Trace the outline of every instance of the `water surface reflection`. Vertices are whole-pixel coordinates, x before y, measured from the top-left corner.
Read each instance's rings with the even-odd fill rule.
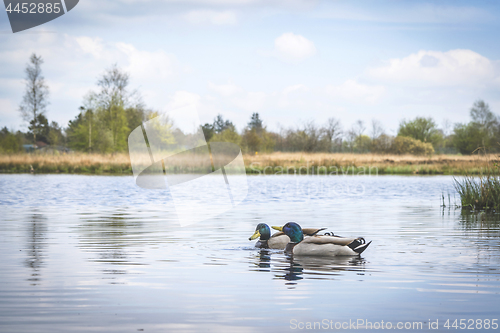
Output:
[[[28,216],[26,225],[27,227],[27,246],[26,251],[27,257],[25,260],[25,265],[32,270],[30,276],[27,280],[30,281],[31,285],[35,286],[39,284],[41,279],[41,270],[44,263],[45,247],[46,249],[47,228],[46,224],[47,220],[42,214],[34,213]]]
[[[130,177],[32,176],[0,175],[0,206],[0,248],[2,268],[0,272],[0,332],[130,332],[142,329],[146,332],[197,332],[211,329],[219,332],[289,332],[291,318],[306,321],[327,319],[346,320],[360,318],[371,321],[419,321],[467,318],[500,318],[497,306],[500,290],[500,215],[467,214],[451,209],[444,211],[440,205],[441,193],[453,192],[452,177],[249,177],[250,192],[246,202],[221,216],[184,228],[174,223],[172,208],[153,193],[138,190]],[[248,239],[258,222],[275,225],[293,220],[306,227],[327,227],[329,231],[345,236],[362,236],[373,242],[362,257],[311,258],[286,256],[282,251],[255,249]],[[321,191],[292,192],[303,185],[318,189],[339,187],[364,188],[364,195],[330,197]]]

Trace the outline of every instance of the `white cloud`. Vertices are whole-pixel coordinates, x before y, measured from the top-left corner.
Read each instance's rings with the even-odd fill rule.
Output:
[[[429,3],[406,3],[402,2],[398,3],[392,3],[389,8],[382,6],[358,6],[354,7],[348,2],[331,2],[328,7],[317,13],[314,16],[322,18],[358,21],[412,24],[419,23],[457,23],[480,22],[491,21],[496,18],[493,13],[489,12],[485,9],[473,6],[451,5],[444,5]],[[395,26],[394,29],[400,29],[402,26]]]
[[[185,133],[195,133],[201,124],[199,119],[200,97],[199,95],[186,91],[176,91],[173,96],[171,96],[168,104],[166,105],[165,110],[168,114],[169,118],[173,121],[174,125]]]
[[[337,99],[341,99],[348,100],[354,102],[370,103],[372,104],[379,100],[384,93],[386,89],[382,86],[373,86],[361,84],[354,80],[350,79],[339,85],[327,85],[326,90],[327,94]]]
[[[244,90],[240,87],[231,82],[227,84],[217,85],[209,81],[208,86],[209,90],[210,90],[217,93],[222,96],[228,97],[234,95],[243,91]]]
[[[152,79],[158,82],[172,78],[177,70],[178,66],[176,58],[173,54],[170,54],[160,50],[153,52],[137,50],[132,44],[116,43],[116,48],[126,55],[128,64],[124,69],[132,74],[135,79],[146,81]]]
[[[301,84],[299,84],[295,85],[289,86],[283,89],[282,93],[285,95],[291,94],[291,93],[303,91],[307,91],[308,89],[305,85]]]
[[[101,57],[103,50],[103,43],[101,39],[99,38],[93,38],[85,36],[81,36],[83,37],[78,37],[74,38],[80,48],[84,53],[88,53],[95,57],[99,59]]]
[[[176,91],[169,99],[169,103],[166,105],[165,109],[168,111],[193,105],[198,106],[198,105],[200,101],[200,96],[197,94],[186,91]]]
[[[303,97],[303,93],[309,90],[305,85],[301,84],[294,85],[288,86],[282,90],[280,94],[272,94],[278,97],[277,103],[278,107],[283,108],[288,108],[293,105],[297,106],[298,105],[303,104],[303,100],[301,98]]]
[[[211,82],[208,82],[208,86],[209,90],[216,93],[222,97],[219,101],[224,102],[243,110],[248,111],[256,112],[262,109],[267,98],[267,94],[263,92],[249,92],[244,90],[244,89],[230,81],[229,80],[228,84],[217,85]]]
[[[255,112],[261,111],[263,107],[267,97],[266,93],[262,92],[247,92],[244,96],[236,98],[232,102],[239,108],[246,111]]]
[[[296,64],[316,54],[316,48],[313,42],[302,36],[289,32],[282,35],[275,39],[274,48],[273,55],[284,62]]]
[[[187,21],[193,24],[202,24],[225,25],[235,25],[237,22],[237,18],[236,14],[232,11],[228,10],[224,11],[204,10],[199,10],[195,11],[192,11],[186,14],[184,17]]]
[[[141,50],[131,44],[107,42],[99,38],[84,36],[73,36],[65,34],[25,34],[0,51],[0,66],[2,70],[2,78],[0,82],[0,98],[11,100],[10,105],[17,105],[22,98],[24,90],[24,69],[32,52],[42,56],[44,63],[42,67],[43,74],[49,86],[50,93],[49,97],[50,103],[47,109],[47,116],[52,120],[64,125],[78,113],[78,109],[85,93],[92,89],[96,89],[96,82],[105,70],[115,63],[121,68],[130,74],[130,89],[139,87],[148,105],[154,108],[159,108],[167,102],[167,97],[160,87],[176,79],[178,74],[181,70],[175,56],[160,49],[155,51]],[[2,120],[7,118],[2,114]],[[21,123],[20,117],[17,123]]]
[[[1,99],[0,97],[0,116],[2,120],[1,125],[2,129],[5,125],[8,129],[14,128],[18,126],[13,126],[19,121],[20,117],[20,114],[17,109],[17,106],[14,105],[10,99]]]
[[[463,85],[467,86],[478,85],[485,85],[499,79],[499,75],[498,64],[479,54],[470,50],[458,49],[445,52],[435,51],[426,51],[422,50],[403,58],[398,58],[390,59],[386,66],[371,69],[367,72],[373,77],[379,79],[400,82],[404,82],[410,85],[426,85],[430,84],[446,86],[454,86]]]

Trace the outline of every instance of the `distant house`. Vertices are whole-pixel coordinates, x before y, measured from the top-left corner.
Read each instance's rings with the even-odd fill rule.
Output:
[[[43,148],[47,146],[48,146],[48,144],[44,142],[40,141],[37,141],[36,144],[36,148],[38,149]]]
[[[37,152],[53,154],[57,151],[58,152],[68,153],[71,152],[71,149],[61,146],[53,146],[41,141],[36,141],[36,145],[32,144],[25,144],[24,143],[23,148],[26,153],[31,153],[37,151]]]
[[[22,145],[24,150],[25,150],[26,153],[30,153],[35,151],[37,147],[36,145],[32,144],[26,144]]]

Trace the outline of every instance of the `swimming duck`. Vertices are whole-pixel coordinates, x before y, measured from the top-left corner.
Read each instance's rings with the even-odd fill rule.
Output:
[[[259,223],[256,228],[254,234],[248,240],[253,240],[260,237],[254,247],[260,248],[279,249],[283,250],[287,245],[290,241],[290,239],[284,232],[280,232],[276,233],[271,236],[271,231],[268,225],[264,223]],[[321,231],[327,228],[305,228],[301,230],[303,234],[310,236],[316,235],[320,231]]]
[[[282,227],[273,226],[272,228],[281,231],[290,238],[290,242],[285,246],[285,253],[296,255],[333,256],[347,256],[360,255],[371,243],[371,241],[366,243],[363,237],[355,238],[347,238],[329,235],[316,235],[304,238],[304,234],[300,225],[294,222],[288,222]]]

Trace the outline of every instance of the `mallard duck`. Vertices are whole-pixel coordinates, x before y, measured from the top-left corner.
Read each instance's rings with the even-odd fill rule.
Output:
[[[347,238],[329,235],[316,235],[304,238],[304,234],[300,225],[294,222],[288,222],[282,227],[273,226],[272,228],[283,232],[290,238],[290,242],[285,246],[285,253],[296,255],[333,256],[345,256],[360,255],[371,243],[371,241],[367,243],[365,242],[364,238]]]
[[[256,228],[254,234],[248,240],[253,240],[260,237],[254,247],[261,248],[278,249],[283,250],[287,245],[290,241],[290,239],[284,232],[280,232],[276,233],[271,236],[271,231],[268,225],[264,223],[259,223]],[[303,234],[310,236],[314,235],[327,228],[305,228],[301,229]]]

